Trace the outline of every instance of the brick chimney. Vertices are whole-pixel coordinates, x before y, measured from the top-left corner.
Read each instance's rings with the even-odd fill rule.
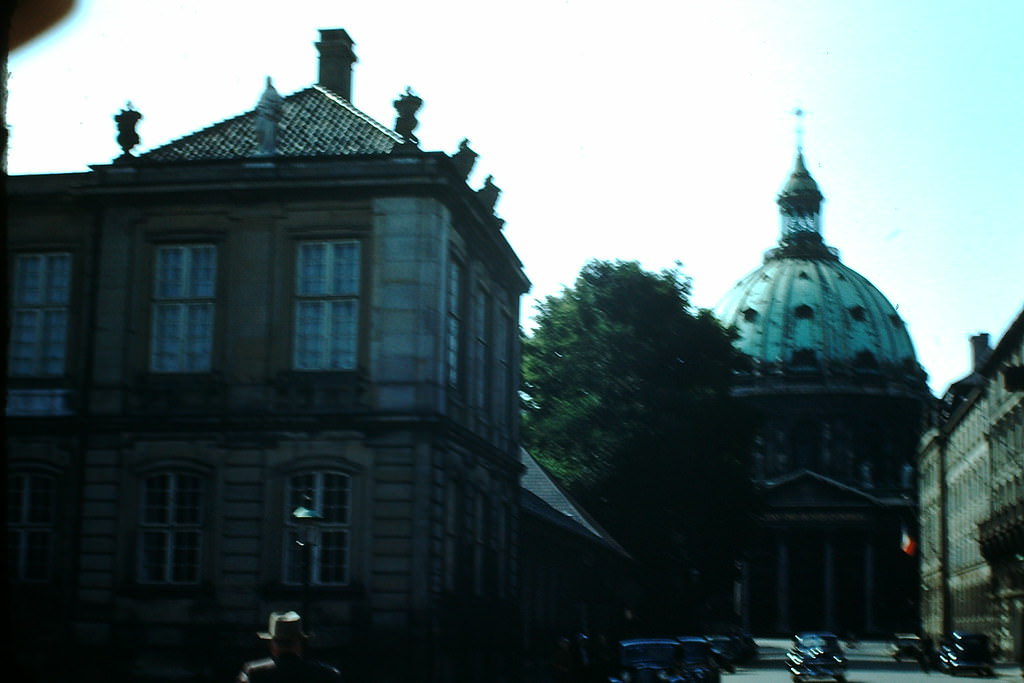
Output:
[[[989,344],[990,337],[988,333],[980,333],[969,338],[972,348],[972,361],[973,365],[972,372],[978,372],[991,355],[992,349]]]
[[[321,29],[320,34],[320,41],[315,44],[319,53],[319,70],[318,85],[322,86],[351,101],[352,97],[352,67],[358,61],[353,50],[354,43],[350,37],[344,29]]]

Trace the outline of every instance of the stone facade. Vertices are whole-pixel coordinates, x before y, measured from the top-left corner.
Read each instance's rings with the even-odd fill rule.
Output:
[[[17,316],[8,387],[8,472],[19,503],[15,605],[64,617],[48,637],[97,649],[116,647],[141,667],[195,655],[194,665],[214,666],[217,652],[238,653],[257,644],[252,636],[272,609],[305,607],[320,648],[336,654],[368,642],[453,640],[467,629],[482,629],[481,612],[515,617],[520,462],[514,389],[518,384],[518,299],[529,286],[496,221],[479,203],[442,153],[369,159],[304,161],[279,159],[270,164],[111,166],[80,175],[11,178],[9,246]],[[292,511],[301,503],[323,514],[312,543],[312,586],[308,597]],[[308,318],[326,310],[336,317],[328,324]],[[62,348],[44,337],[66,331]],[[63,318],[64,327],[39,321],[46,316]],[[320,287],[325,267],[334,279]]]
[[[987,633],[1003,653],[1020,659],[1024,646],[1024,452],[1024,384],[1020,377],[1024,363],[1024,314],[1017,319],[993,350],[988,347],[988,335],[975,336],[975,371],[948,389],[936,425],[923,436],[919,456],[922,545],[923,628],[934,637],[954,629]]]

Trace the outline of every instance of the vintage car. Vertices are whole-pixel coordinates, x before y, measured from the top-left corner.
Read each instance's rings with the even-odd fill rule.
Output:
[[[891,655],[898,662],[906,660],[920,661],[925,654],[923,642],[921,638],[915,634],[901,633],[895,633],[890,648]]]
[[[743,631],[738,631],[729,635],[735,641],[737,654],[736,661],[739,663],[746,663],[757,659],[758,655],[758,646],[754,638],[750,633]]]
[[[941,640],[937,652],[937,660],[938,668],[943,672],[955,675],[961,673],[973,673],[990,677],[995,675],[994,664],[994,658],[988,637],[984,635],[960,631],[953,631]]]
[[[679,678],[676,670],[677,640],[670,638],[641,638],[624,640],[618,643],[615,669],[609,679],[609,683],[661,683]]]
[[[799,681],[831,678],[841,683],[846,680],[848,663],[837,636],[829,632],[804,632],[794,636],[792,645],[786,654],[786,663],[794,682]]]
[[[679,645],[676,655],[678,669],[682,672],[686,680],[702,683],[720,683],[722,666],[713,644],[708,638],[695,636],[677,638]]]
[[[710,643],[717,663],[720,669],[728,673],[734,673],[738,661],[740,656],[739,644],[734,637],[727,635],[710,635],[706,637]]]

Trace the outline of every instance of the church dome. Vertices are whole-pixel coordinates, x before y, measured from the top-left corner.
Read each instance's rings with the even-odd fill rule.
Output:
[[[887,298],[867,279],[841,262],[838,252],[825,244],[820,233],[820,204],[823,197],[805,165],[802,153],[798,153],[794,169],[778,198],[782,228],[778,247],[766,253],[763,265],[739,281],[716,306],[716,315],[725,326],[734,326],[738,333],[737,347],[753,360],[755,375],[764,372],[809,375],[881,376],[893,380],[920,382],[923,377],[906,325]]]

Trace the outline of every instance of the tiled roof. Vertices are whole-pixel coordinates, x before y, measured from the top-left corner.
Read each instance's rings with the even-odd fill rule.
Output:
[[[350,102],[325,88],[313,86],[284,97],[278,129],[278,156],[327,156],[389,153],[396,144],[402,142],[401,137],[354,107]],[[243,114],[228,119],[139,155],[140,160],[159,161],[204,161],[256,157],[258,149],[255,127],[256,108]]]
[[[523,509],[551,523],[603,545],[624,556],[628,555],[624,549],[563,491],[543,467],[526,450],[520,450],[520,459],[525,468],[521,481]]]

